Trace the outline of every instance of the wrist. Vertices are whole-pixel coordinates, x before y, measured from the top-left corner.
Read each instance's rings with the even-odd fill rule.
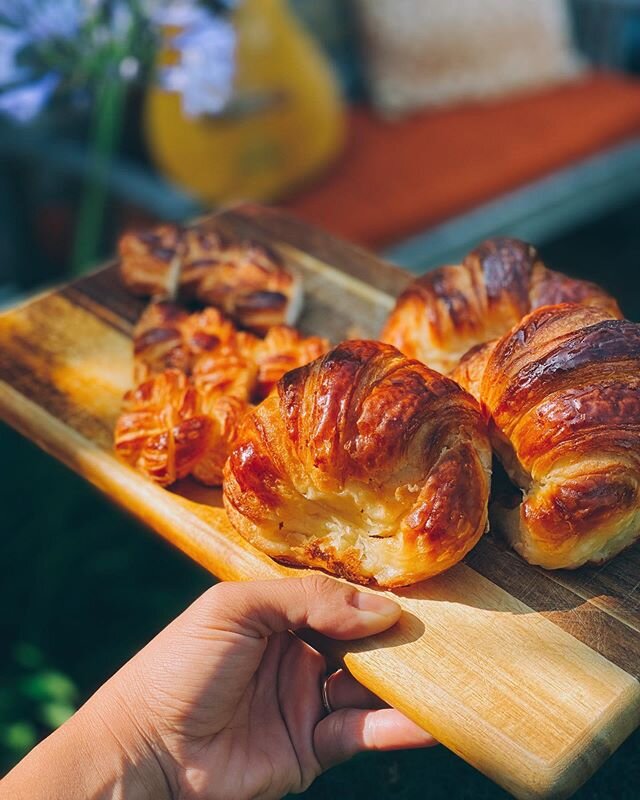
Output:
[[[122,786],[121,795],[129,800],[173,800],[174,795],[164,768],[162,755],[159,751],[159,745],[154,739],[152,730],[146,724],[143,709],[138,709],[137,704],[119,692],[118,686],[109,682],[78,712],[76,721],[84,737],[95,736],[95,744],[91,749],[104,748],[108,755],[104,760],[105,773],[110,776],[119,776]],[[113,777],[107,779],[113,781]]]

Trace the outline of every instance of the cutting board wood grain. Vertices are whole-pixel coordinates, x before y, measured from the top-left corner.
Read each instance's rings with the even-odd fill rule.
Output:
[[[566,797],[578,788],[640,723],[640,548],[634,547],[604,567],[552,573],[527,565],[488,534],[461,565],[434,579],[394,592],[405,612],[393,630],[362,642],[327,645],[363,683],[435,735],[442,742],[518,798]],[[220,492],[184,480],[171,491],[160,489],[117,461],[111,453],[112,433],[123,393],[131,386],[131,328],[143,305],[121,289],[114,264],[58,290],[41,296],[0,317],[0,416],[100,489],[221,579],[273,578],[301,573],[273,562],[234,533],[221,507]],[[196,223],[273,246],[303,276],[307,303],[300,326],[306,331],[329,336],[334,342],[353,336],[375,337],[397,294],[411,278],[408,274],[368,254],[279,213],[254,206],[245,206]]]

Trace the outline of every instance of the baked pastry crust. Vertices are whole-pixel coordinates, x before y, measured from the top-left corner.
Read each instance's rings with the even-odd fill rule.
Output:
[[[125,395],[122,413],[117,421],[114,437],[116,455],[160,485],[167,486],[191,474],[206,485],[220,485],[222,478],[222,468],[235,438],[240,420],[250,405],[240,398],[199,391],[189,381],[185,374],[177,370],[169,369],[155,375]]]
[[[347,341],[306,366],[287,373],[268,396],[241,424],[236,444],[224,468],[224,504],[232,524],[247,539],[274,558],[287,563],[320,568],[353,581],[388,587],[410,584],[439,573],[459,561],[474,546],[486,528],[491,454],[485,421],[475,400],[453,381],[406,357],[393,347],[373,341]]]
[[[484,242],[466,256],[462,264],[442,267],[429,272],[412,282],[400,296],[383,329],[381,339],[397,347],[409,357],[418,359],[447,375],[471,347],[502,336],[526,314],[543,305],[572,302],[604,309],[617,318],[621,318],[622,314],[615,300],[596,284],[572,278],[546,268],[534,247],[517,239],[495,238]]]
[[[640,324],[618,319],[602,308],[565,304],[537,308],[501,339],[470,352],[451,376],[479,399],[491,414],[491,435],[493,446],[512,481],[523,490],[522,503],[513,509],[495,505],[491,511],[496,524],[526,561],[549,568],[574,568],[586,563],[603,563],[640,537]]]
[[[307,363],[328,350],[329,342],[321,337],[305,337],[289,326],[275,326],[263,340],[246,331],[238,331],[228,317],[213,307],[191,315],[171,302],[156,302],[146,308],[134,330],[134,376],[137,388],[126,395],[115,433],[115,450],[123,459],[160,484],[167,485],[189,474],[207,485],[219,485],[222,480],[222,468],[236,435],[238,422],[251,403],[261,400],[286,371]]]
[[[302,306],[301,281],[285,265],[275,252],[253,241],[229,242],[217,232],[171,225],[163,225],[150,231],[126,233],[119,241],[120,272],[123,283],[133,294],[160,299],[193,300],[219,308],[242,326],[264,335],[274,325],[295,323]]]
[[[189,315],[182,307],[167,301],[150,303],[143,312],[134,329],[133,335],[134,351],[134,380],[137,384],[166,369],[177,369],[189,375],[200,357],[235,341],[237,331],[231,320],[214,307]],[[245,332],[244,339],[258,342],[257,338]]]
[[[259,399],[264,399],[275,386],[278,381],[286,372],[309,363],[327,352],[329,348],[329,341],[323,337],[313,336],[305,337],[295,329],[288,326],[275,326],[269,330],[264,339],[258,342],[252,353],[258,370],[256,388],[256,394]]]

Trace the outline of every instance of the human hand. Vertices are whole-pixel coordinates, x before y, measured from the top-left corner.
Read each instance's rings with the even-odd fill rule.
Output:
[[[380,707],[379,701],[345,672],[339,673],[327,686],[333,713],[325,716],[320,689],[326,670],[325,658],[289,631],[308,627],[335,639],[353,639],[377,633],[393,625],[400,615],[400,606],[382,595],[360,592],[356,588],[320,575],[298,579],[245,583],[221,583],[207,592],[130,663],[122,689],[126,701],[150,733],[174,798],[269,798],[303,790],[323,771],[362,750],[425,746],[434,743],[431,737],[395,710]]]
[[[93,736],[101,753],[110,748],[96,734],[96,726],[109,729],[109,742],[119,748],[118,769],[129,772],[134,781],[119,780],[126,797],[179,798],[186,800],[278,798],[289,792],[301,792],[323,771],[361,751],[429,746],[435,740],[395,710],[381,707],[380,701],[342,670],[327,684],[332,713],[325,713],[320,691],[327,665],[319,653],[289,631],[309,628],[334,639],[356,639],[389,629],[400,617],[400,607],[384,595],[369,593],[319,574],[303,578],[241,583],[222,583],[210,589],[117,673],[79,712],[79,724],[69,732],[80,743]],[[48,756],[62,764],[59,751]],[[76,799],[66,786],[64,797]],[[89,796],[85,783],[79,796]],[[92,795],[112,797],[113,778],[110,793]]]

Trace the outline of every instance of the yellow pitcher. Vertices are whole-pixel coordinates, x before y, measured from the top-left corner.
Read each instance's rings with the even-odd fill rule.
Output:
[[[183,113],[180,94],[167,91],[158,84],[149,90],[144,109],[146,136],[151,154],[161,171],[175,183],[208,204],[218,204],[243,199],[264,200],[274,198],[327,165],[340,149],[344,136],[344,119],[337,81],[328,62],[315,43],[298,22],[284,0],[242,0],[232,15],[237,37],[234,95],[228,109],[217,115],[190,117]],[[160,64],[171,63],[176,57],[168,44],[160,55]]]

